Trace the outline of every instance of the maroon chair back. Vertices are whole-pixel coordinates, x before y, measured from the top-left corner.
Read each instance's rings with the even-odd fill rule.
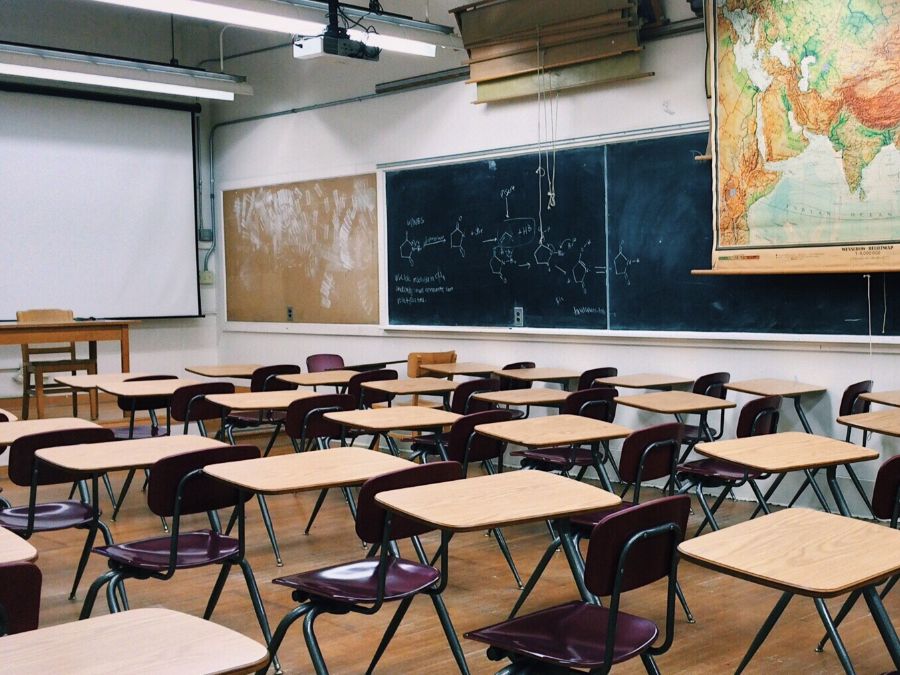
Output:
[[[506,421],[518,418],[518,413],[508,409],[493,409],[486,411],[471,413],[456,420],[451,427],[448,437],[447,446],[447,455],[449,460],[464,463],[468,463],[494,459],[503,456],[507,443],[475,432],[475,427],[482,424]]]
[[[111,429],[101,428],[85,428],[53,431],[22,436],[9,446],[9,461],[8,474],[11,481],[18,486],[31,487],[36,451],[43,448],[115,441],[115,434]],[[87,477],[90,475],[61,469],[42,461],[35,481],[37,485],[47,485],[73,482]]]
[[[609,596],[613,592],[623,550],[630,539],[640,532],[673,523],[679,528],[664,535],[646,538],[634,544],[629,552],[620,590],[624,592],[646,585],[669,575],[678,544],[682,541],[690,512],[690,497],[686,494],[652,500],[621,511],[615,512],[601,520],[593,529],[585,563],[585,585],[596,596]]]
[[[532,383],[528,381],[518,380],[498,375],[500,383],[500,390],[526,389],[531,388]],[[511,370],[533,368],[535,367],[535,362],[516,362],[505,365],[501,370]]]
[[[617,405],[615,399],[618,395],[618,391],[610,387],[594,387],[573,392],[567,396],[561,409],[562,414],[577,415],[612,423],[615,417]]]
[[[222,446],[175,455],[158,461],[151,467],[147,495],[148,506],[156,516],[173,517],[179,485],[186,475],[207,465],[258,458],[261,452],[256,446],[248,445]],[[239,492],[236,488],[200,472],[190,480],[190,486],[183,491],[179,514],[187,515],[236,506],[239,500]],[[243,492],[243,501],[250,499],[253,493]]]
[[[842,396],[839,409],[839,416],[868,412],[872,402],[859,398],[861,394],[871,392],[874,384],[872,380],[865,380],[853,384],[847,387]]]
[[[751,400],[742,407],[738,422],[736,432],[736,437],[741,438],[776,433],[779,419],[782,396],[769,396]]]
[[[285,432],[289,437],[297,439],[302,438],[339,437],[341,433],[341,425],[323,418],[324,412],[347,411],[356,409],[356,402],[350,394],[324,394],[322,395],[293,401],[287,409],[284,427]]]
[[[227,382],[210,382],[180,387],[174,393],[171,404],[171,417],[178,422],[194,422],[202,420],[219,419],[222,413],[221,407],[208,401],[204,397],[209,395],[234,393],[235,389],[234,384]]]
[[[120,396],[117,399],[117,406],[124,412],[130,412],[134,406],[135,399],[137,403],[137,409],[142,410],[155,410],[168,407],[171,399],[167,396],[151,397],[140,397],[136,399],[134,397]],[[179,379],[174,375],[148,375],[129,378],[123,381],[129,382],[162,380]]]
[[[724,385],[730,382],[730,373],[724,372],[705,374],[696,380],[692,388],[692,392],[698,394],[705,395],[725,400],[727,392]]]
[[[493,409],[493,404],[470,397],[476,393],[497,391],[500,387],[500,381],[493,378],[483,378],[470,380],[459,383],[453,393],[450,407],[450,411],[461,415]]]
[[[364,371],[353,376],[349,379],[347,387],[347,393],[352,396],[357,408],[371,407],[374,403],[388,403],[393,400],[395,395],[371,390],[363,390],[362,384],[366,382],[389,380],[395,380],[399,377],[396,370],[380,369],[381,370]]]
[[[301,372],[301,368],[297,365],[293,364],[280,364],[260,367],[254,370],[251,376],[250,388],[251,392],[291,390],[297,389],[297,385],[278,380],[275,376],[286,374],[297,374]]]
[[[340,355],[334,354],[315,354],[307,357],[306,361],[307,371],[311,373],[316,372],[320,372],[329,370],[342,369],[344,366],[344,360]]]
[[[618,373],[618,369],[614,367],[600,367],[589,369],[584,371],[579,378],[577,390],[582,390],[597,387],[605,387],[609,385],[594,382],[597,378],[615,377]]]
[[[356,533],[362,541],[372,544],[381,542],[383,536],[385,510],[376,502],[375,497],[379,492],[415,486],[458,480],[463,478],[462,466],[456,462],[434,462],[418,465],[372,478],[362,485],[359,492],[357,506]],[[392,519],[390,535],[392,539],[402,539],[420,535],[436,528],[417,521],[411,520],[395,514]]]
[[[885,520],[890,519],[892,526],[896,526],[896,512],[900,495],[900,454],[887,460],[882,464],[877,473],[872,494],[872,510],[875,517]]]
[[[14,634],[37,629],[39,620],[42,574],[37,565],[27,562],[0,564],[0,636]]]
[[[684,430],[683,425],[679,423],[667,423],[636,431],[629,435],[623,442],[619,466],[619,473],[623,482],[638,485],[644,481],[670,476],[674,469],[679,453]]]

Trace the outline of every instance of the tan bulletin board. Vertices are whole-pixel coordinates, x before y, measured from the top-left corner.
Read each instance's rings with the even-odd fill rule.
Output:
[[[229,321],[378,324],[377,214],[375,173],[355,176],[289,183],[225,191],[223,198],[227,317]],[[292,308],[293,318],[288,318],[288,308]]]

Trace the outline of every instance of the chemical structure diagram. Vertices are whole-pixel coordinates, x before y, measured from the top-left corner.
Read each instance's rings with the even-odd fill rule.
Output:
[[[485,256],[490,273],[498,277],[504,283],[510,283],[510,272],[515,269],[542,271],[563,277],[564,283],[577,286],[587,295],[590,275],[606,275],[606,265],[593,265],[590,258],[602,255],[602,249],[598,252],[592,239],[579,240],[577,236],[555,241],[551,235],[551,227],[532,217],[511,215],[518,195],[515,184],[499,190],[504,217],[495,225],[468,225],[462,216],[458,216],[448,233],[411,239],[408,229],[400,246],[400,257],[414,268],[416,256],[432,246],[447,246],[449,256],[467,257],[467,247],[477,253],[478,245],[489,246],[489,255]],[[624,270],[627,279],[627,266],[635,261],[626,260]]]
[[[620,241],[618,252],[613,261],[613,266],[616,276],[624,277],[626,285],[631,285],[629,274],[629,269],[632,265],[640,262],[639,258],[632,259],[625,255],[623,251],[624,242]]]

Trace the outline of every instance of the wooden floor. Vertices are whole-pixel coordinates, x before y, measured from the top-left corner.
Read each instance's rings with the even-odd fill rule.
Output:
[[[678,609],[675,641],[671,650],[657,659],[663,673],[733,673],[752,638],[778,598],[780,593],[683,563],[679,570],[680,581],[698,622],[690,626]],[[269,503],[284,558],[284,568],[277,568],[255,502],[248,507],[248,553],[273,628],[293,604],[288,590],[270,583],[274,577],[361,557],[365,554],[354,534],[349,511],[337,491],[331,493],[309,537],[301,532],[315,500],[314,493],[269,498]],[[478,533],[456,535],[451,546],[449,586],[444,596],[458,634],[503,619],[517,598],[518,591],[494,540]],[[752,663],[747,673],[842,673],[831,648],[818,655],[813,649],[823,630],[811,600],[796,597]],[[44,579],[41,626],[77,620],[87,585],[107,568],[102,558],[92,556],[76,602],[66,599],[83,542],[83,533],[75,530],[34,536]],[[383,673],[454,673],[456,669],[430,601],[417,598],[377,670]],[[332,673],[363,673],[391,614],[390,610],[374,616],[322,616],[317,622],[317,634]],[[163,606],[201,616],[217,570],[202,569],[179,572],[171,581],[130,581],[127,588],[132,607]],[[841,626],[841,632],[858,673],[878,673],[894,669],[863,602]],[[239,570],[231,575],[213,619],[258,640],[261,636]],[[116,523],[110,524],[116,542],[163,533],[158,520],[148,512],[141,490],[133,488]],[[578,597],[562,553],[553,561],[526,606],[526,612]],[[509,546],[523,576],[528,576],[549,542],[545,526],[539,524],[506,529]],[[664,586],[659,585],[627,595],[623,609],[656,619],[661,625],[664,614]],[[298,621],[278,654],[286,673],[312,672]],[[493,673],[502,665],[488,660],[481,644],[461,640],[472,673]],[[745,520],[751,510],[748,503],[726,503],[721,510],[721,525]],[[3,475],[4,496],[14,504],[26,504],[27,490],[12,486]],[[896,620],[900,615],[900,590],[887,598],[887,610]],[[616,668],[621,673],[643,672],[639,659]],[[65,498],[67,489],[47,488],[41,499]],[[102,597],[95,608],[95,614],[107,612]],[[124,473],[112,476],[116,490],[124,479]],[[428,550],[436,548],[436,536],[425,540]],[[264,436],[241,438],[263,444]],[[275,452],[288,452],[288,446],[280,443]],[[834,614],[840,600],[829,602]],[[691,519],[693,533],[700,518]],[[204,518],[196,526],[206,527]]]

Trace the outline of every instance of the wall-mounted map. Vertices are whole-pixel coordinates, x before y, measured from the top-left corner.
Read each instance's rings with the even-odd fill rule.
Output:
[[[714,232],[713,265],[714,270],[753,273],[900,269],[900,0],[849,0],[845,2],[717,0],[714,24]]]
[[[229,321],[376,324],[378,320],[377,211],[375,174],[272,185],[223,192],[226,277],[227,317]]]

